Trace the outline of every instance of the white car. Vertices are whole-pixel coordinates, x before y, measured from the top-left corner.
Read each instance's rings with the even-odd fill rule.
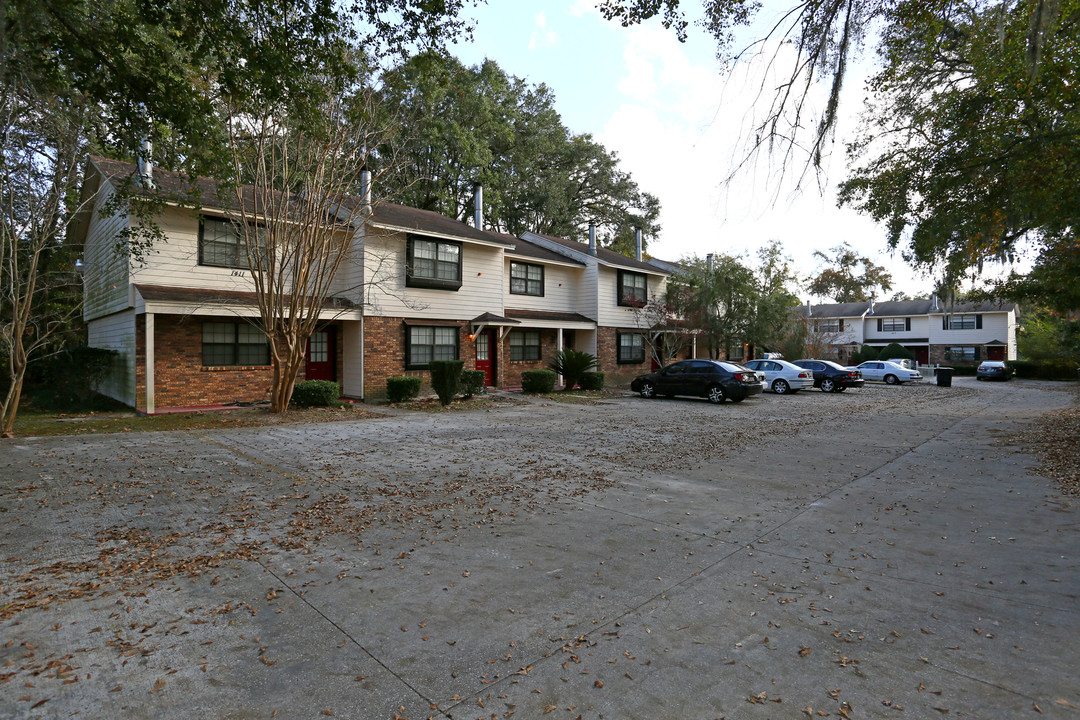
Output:
[[[781,359],[757,359],[743,363],[746,367],[754,371],[766,375],[765,388],[777,394],[793,393],[805,388],[812,388],[814,383],[812,371],[798,366]]]
[[[865,380],[883,381],[889,385],[901,384],[905,382],[918,381],[923,379],[921,373],[903,367],[894,362],[888,361],[867,361],[848,369],[860,370]]]
[[[892,358],[883,360],[886,362],[891,362],[909,370],[917,370],[917,366],[915,361],[907,358]]]

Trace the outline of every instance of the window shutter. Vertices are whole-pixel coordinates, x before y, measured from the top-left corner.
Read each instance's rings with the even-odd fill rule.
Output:
[[[843,332],[844,328],[844,320],[840,318],[839,323],[839,331]]]
[[[942,319],[942,328],[943,330],[947,330],[949,329],[948,324],[948,316],[943,316]]]
[[[909,332],[910,332],[911,328],[911,318],[905,318],[905,330]]]
[[[975,320],[976,318],[976,329],[982,329],[983,326],[982,321],[982,316],[981,314],[977,314]]]
[[[877,331],[880,332],[883,330],[883,322],[881,318],[877,318]]]
[[[981,348],[979,347],[975,347],[974,350],[974,361],[979,363],[981,359],[980,354]]]

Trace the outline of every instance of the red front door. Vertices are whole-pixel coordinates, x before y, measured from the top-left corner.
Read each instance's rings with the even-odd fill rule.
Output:
[[[492,386],[496,385],[494,373],[495,368],[494,353],[495,343],[493,330],[487,330],[476,335],[476,370],[482,370],[485,374],[485,386]]]
[[[986,348],[987,356],[986,360],[992,360],[999,361],[1004,360],[1004,352],[1005,348],[1001,346],[989,346]]]
[[[334,328],[330,327],[313,333],[308,341],[306,356],[306,369],[305,376],[307,380],[327,380],[332,381],[336,380],[336,360]]]

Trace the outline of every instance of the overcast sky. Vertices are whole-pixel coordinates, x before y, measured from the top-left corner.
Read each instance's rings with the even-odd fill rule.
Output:
[[[916,275],[898,255],[888,253],[883,228],[852,210],[836,208],[834,183],[844,174],[843,139],[853,130],[860,107],[861,78],[850,79],[845,115],[829,161],[828,184],[821,190],[813,179],[799,196],[779,191],[765,162],[725,189],[720,182],[730,171],[761,75],[753,66],[729,77],[715,61],[715,42],[695,27],[684,45],[657,22],[627,29],[603,19],[594,8],[595,0],[494,0],[470,11],[477,23],[473,42],[456,46],[453,51],[465,64],[476,65],[489,56],[510,74],[552,87],[563,122],[574,132],[589,133],[618,156],[642,188],[660,198],[662,234],[648,240],[651,255],[672,260],[711,252],[752,255],[769,240],[779,239],[804,278],[818,268],[812,251],[825,250],[845,241],[892,273],[895,287],[914,296],[928,293],[933,281]],[[681,3],[688,10],[700,11],[700,1]]]

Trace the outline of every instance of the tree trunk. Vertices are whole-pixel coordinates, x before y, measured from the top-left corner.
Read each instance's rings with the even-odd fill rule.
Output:
[[[9,438],[14,437],[14,424],[17,414],[21,398],[21,392],[24,380],[26,368],[25,352],[22,346],[21,340],[17,340],[10,361],[12,365],[12,381],[0,407],[0,438]]]

